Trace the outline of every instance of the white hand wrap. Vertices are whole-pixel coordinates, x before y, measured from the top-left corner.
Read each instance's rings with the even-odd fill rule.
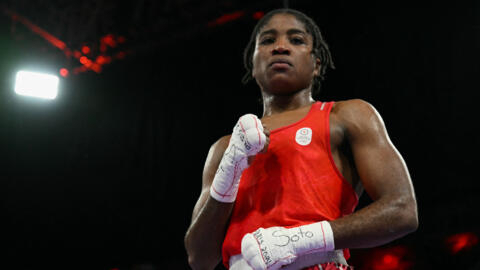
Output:
[[[255,155],[264,148],[266,140],[261,121],[254,114],[246,114],[240,118],[235,126],[228,146],[223,156],[216,173],[210,189],[210,193],[213,198],[221,202],[225,202],[230,203],[235,201],[238,189],[240,177],[244,169],[248,168],[248,156],[252,156]]]
[[[285,265],[291,264],[297,257],[311,253],[334,251],[334,242],[333,233],[330,224],[326,221],[321,222],[315,223],[287,229],[282,227],[260,228],[254,232],[246,234],[242,239],[241,248],[241,252],[243,257],[254,270],[278,269]]]

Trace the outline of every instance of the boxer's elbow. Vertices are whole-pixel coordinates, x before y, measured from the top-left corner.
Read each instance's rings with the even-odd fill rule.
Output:
[[[406,228],[407,226],[407,232],[410,233],[414,232],[418,229],[419,225],[419,221],[418,216],[416,204],[415,203],[415,207],[409,210],[409,211],[407,215],[407,223]]]
[[[188,257],[188,262],[190,266],[193,270],[211,270],[215,268],[217,264],[217,263],[211,261],[205,260],[206,259],[202,256],[197,256],[193,254],[189,254]]]
[[[400,232],[405,235],[416,231],[419,225],[417,206],[416,201],[414,197],[408,197],[399,199],[396,204],[397,220],[398,228]]]
[[[200,270],[207,269],[206,266],[201,264],[198,259],[194,256],[189,254],[188,257],[188,263],[193,270]]]
[[[184,239],[184,242],[187,253],[188,263],[193,270],[211,270],[215,268],[218,263],[218,260],[208,258],[212,257],[205,253],[207,250],[200,248],[196,248],[192,246],[191,239],[190,240],[188,236],[188,232]]]

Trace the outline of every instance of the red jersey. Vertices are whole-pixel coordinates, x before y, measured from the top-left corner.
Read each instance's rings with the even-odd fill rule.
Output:
[[[241,240],[246,233],[250,233],[261,227],[266,228],[277,226],[281,226],[289,228],[326,220],[333,220],[352,213],[358,202],[358,197],[352,187],[343,177],[334,163],[330,147],[330,140],[329,117],[333,102],[315,102],[305,117],[296,123],[273,130],[270,135],[270,142],[267,152],[257,154],[251,165],[242,173],[237,196],[231,218],[223,244],[222,251],[223,263],[228,269],[230,257],[241,253]],[[348,249],[344,257],[349,258]]]

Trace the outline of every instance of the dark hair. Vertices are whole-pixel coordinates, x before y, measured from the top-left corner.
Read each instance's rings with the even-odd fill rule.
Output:
[[[325,75],[328,67],[335,69],[333,62],[328,46],[324,39],[318,26],[310,17],[299,11],[287,8],[285,9],[278,9],[270,11],[263,17],[259,21],[256,25],[251,35],[250,40],[244,50],[243,59],[246,72],[242,80],[244,84],[248,83],[252,78],[252,72],[253,66],[252,59],[256,41],[256,37],[261,28],[270,21],[273,16],[277,14],[289,14],[294,16],[299,21],[303,23],[308,33],[312,35],[313,43],[313,48],[312,52],[316,57],[320,59],[321,66],[319,75],[313,78],[312,91],[314,95],[318,95],[321,87],[321,81],[325,80]]]

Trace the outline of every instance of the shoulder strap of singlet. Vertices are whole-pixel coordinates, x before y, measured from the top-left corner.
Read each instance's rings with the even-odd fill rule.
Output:
[[[319,105],[319,109],[320,111],[324,111],[328,113],[328,115],[333,106],[334,102],[335,101],[331,101],[329,102],[318,102],[320,103]]]

